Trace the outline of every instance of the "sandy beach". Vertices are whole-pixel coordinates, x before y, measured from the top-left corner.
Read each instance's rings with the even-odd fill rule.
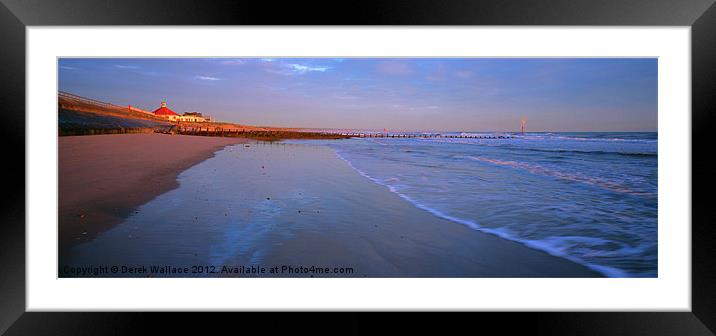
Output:
[[[142,167],[143,173],[133,177],[144,189],[105,190],[112,181],[101,181],[109,174],[102,169],[85,169],[82,179],[92,181],[93,193],[84,188],[71,192],[92,195],[96,199],[89,203],[76,194],[62,201],[73,200],[74,211],[86,210],[80,205],[93,203],[95,217],[124,222],[90,240],[77,245],[61,263],[60,276],[73,276],[62,272],[63,263],[76,268],[89,265],[128,265],[134,267],[161,265],[188,267],[195,265],[215,266],[217,273],[224,266],[240,271],[242,266],[277,267],[306,267],[351,268],[350,274],[280,273],[260,276],[297,277],[322,276],[339,277],[600,277],[598,273],[576,263],[442,219],[416,207],[385,188],[366,179],[337,157],[334,151],[324,146],[267,143],[224,147],[213,157],[189,168],[177,176],[179,187],[152,199],[148,195],[173,188],[177,182],[171,181],[176,171],[165,166],[169,158],[152,159]],[[173,137],[123,135],[90,139],[91,143],[117,140],[155,143],[163,141],[165,146],[183,141],[205,155],[225,144],[220,138],[188,139]],[[240,277],[257,275],[241,273],[183,274],[148,273],[97,276],[201,276]],[[192,165],[190,158],[178,159],[176,153],[171,155],[175,167]],[[113,149],[107,148],[103,155],[114,157],[112,150],[134,152],[125,144]],[[76,179],[63,181],[69,194],[69,181],[78,182],[78,173],[68,169],[63,176],[72,175]],[[60,144],[67,150],[82,140],[70,138]],[[104,213],[110,203],[121,211]],[[142,202],[146,202],[133,213],[127,209]],[[122,176],[115,185],[127,184],[127,176]],[[83,150],[91,150],[90,144],[84,144]]]
[[[184,170],[212,156],[215,151],[227,145],[250,141],[245,139],[233,138],[203,137],[156,134],[130,134],[58,137],[59,185],[59,245],[61,251],[78,243],[92,239],[98,234],[123,221],[136,207],[177,186],[176,176]]]

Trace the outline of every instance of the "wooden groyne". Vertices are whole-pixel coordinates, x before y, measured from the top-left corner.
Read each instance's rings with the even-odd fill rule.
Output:
[[[257,130],[237,128],[230,128],[206,126],[194,126],[174,125],[171,129],[161,133],[169,133],[185,135],[203,136],[232,137],[251,138],[261,140],[269,140],[267,141],[286,139],[338,139],[349,138],[348,136],[332,133],[306,132],[282,130]]]
[[[488,134],[480,135],[475,134],[473,135],[453,135],[431,134],[422,134],[400,133],[396,134],[382,133],[339,133],[342,135],[347,137],[370,138],[447,138],[470,139],[509,139],[513,137],[510,135],[486,135]]]
[[[182,125],[174,125],[170,130],[161,132],[186,135],[232,137],[254,138],[267,140],[288,139],[332,139],[355,138],[444,138],[467,139],[511,139],[512,135],[493,134],[495,135],[485,134],[447,135],[439,134],[400,133],[396,134],[386,133],[351,133],[315,132],[284,130],[257,130],[237,128],[229,128],[210,126],[194,125],[190,126]]]

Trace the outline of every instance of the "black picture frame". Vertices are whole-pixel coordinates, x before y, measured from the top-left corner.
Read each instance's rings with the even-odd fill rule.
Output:
[[[347,333],[405,331],[410,327],[417,327],[422,331],[438,330],[443,331],[472,325],[474,332],[493,330],[558,335],[713,335],[716,327],[716,226],[712,225],[707,195],[715,183],[709,175],[714,171],[704,157],[710,149],[709,111],[716,108],[716,7],[713,0],[615,0],[595,1],[585,0],[433,1],[329,2],[194,1],[190,0],[160,1],[76,0],[66,1],[0,0],[0,56],[2,124],[4,167],[4,200],[2,204],[0,232],[0,334],[15,335],[47,334],[58,335],[84,335],[142,333],[149,332],[166,334],[174,331],[207,333],[230,328],[298,331]],[[264,323],[254,315],[192,314],[142,313],[25,312],[25,167],[25,92],[26,26],[103,25],[504,25],[691,26],[692,130],[692,310],[688,312],[570,312],[451,314],[438,324],[431,324],[429,319],[399,316],[392,316],[377,322],[374,315],[356,313],[319,317],[300,315],[272,317]]]

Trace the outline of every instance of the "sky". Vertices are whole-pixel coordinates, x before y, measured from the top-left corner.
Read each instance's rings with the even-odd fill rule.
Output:
[[[120,105],[131,105],[152,111],[166,99],[168,107],[178,113],[195,111],[210,115],[216,120],[253,125],[319,128],[458,131],[518,131],[521,118],[527,121],[526,131],[657,131],[657,58],[579,58],[569,59],[547,58],[143,58],[60,58],[58,62],[59,90]]]

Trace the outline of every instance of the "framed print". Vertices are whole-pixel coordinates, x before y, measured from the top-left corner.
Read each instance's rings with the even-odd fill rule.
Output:
[[[468,318],[514,331],[556,334],[711,334],[714,329],[714,230],[705,219],[709,164],[697,162],[696,149],[708,150],[708,112],[713,106],[713,36],[716,14],[712,1],[670,2],[556,2],[542,5],[530,1],[360,4],[348,11],[296,3],[280,9],[248,2],[124,3],[79,1],[38,3],[3,1],[3,62],[6,150],[19,152],[7,164],[9,185],[2,237],[2,331],[11,334],[72,334],[113,332],[160,331],[174,316],[138,312],[329,311],[354,312],[329,319],[288,318],[285,326],[310,324],[352,332],[373,330],[373,321],[357,311],[477,311]],[[203,316],[210,321],[172,323],[172,328],[207,332],[201,325],[222,325],[225,315]]]

